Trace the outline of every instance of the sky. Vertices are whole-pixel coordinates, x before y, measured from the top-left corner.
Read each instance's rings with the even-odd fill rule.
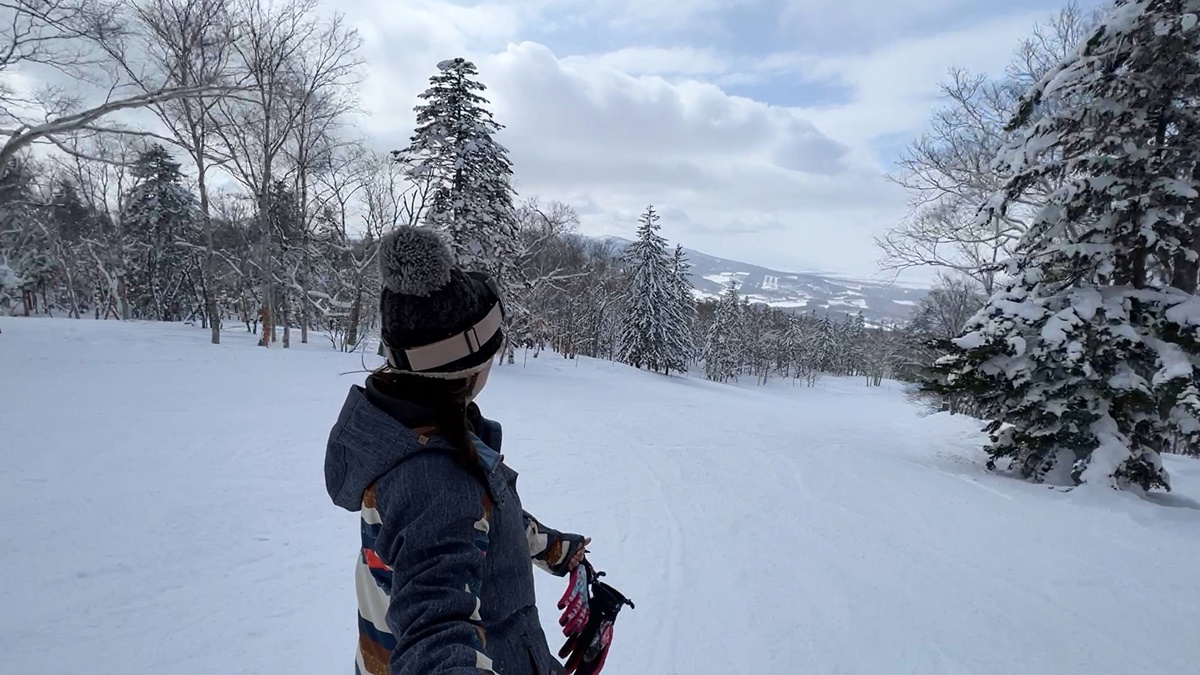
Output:
[[[361,0],[337,5],[359,29],[366,45],[359,125],[372,140],[387,149],[404,147],[415,123],[413,108],[440,60],[462,56],[475,62],[514,165],[518,195],[567,202],[577,209],[584,234],[632,237],[640,213],[651,203],[660,211],[663,236],[695,250],[788,271],[819,271],[865,278],[891,278],[879,269],[874,239],[907,215],[907,194],[885,179],[907,142],[919,135],[938,101],[938,83],[952,66],[998,74],[1035,23],[1062,8],[1062,0],[628,0]],[[931,273],[906,274],[901,280],[920,281]]]
[[[661,217],[662,234],[672,242],[706,253],[784,271],[819,272],[887,281],[897,276],[880,268],[876,239],[909,215],[908,194],[886,179],[907,144],[921,134],[939,102],[938,86],[952,67],[999,75],[1023,39],[1070,0],[523,0],[318,0],[324,12],[343,12],[363,39],[359,110],[350,125],[378,151],[404,148],[413,132],[418,97],[441,60],[462,56],[476,63],[496,120],[505,126],[498,139],[510,150],[518,196],[562,201],[576,208],[584,234],[634,237],[639,215],[652,203]],[[919,269],[899,276],[904,283],[928,283],[936,271]],[[1075,0],[1086,10],[1103,0]]]

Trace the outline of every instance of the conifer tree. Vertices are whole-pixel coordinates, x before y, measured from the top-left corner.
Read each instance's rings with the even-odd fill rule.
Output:
[[[695,354],[694,334],[696,318],[696,304],[690,274],[691,266],[681,245],[677,245],[671,261],[671,279],[674,284],[673,301],[670,314],[668,358],[667,371],[687,372],[689,363]]]
[[[139,155],[131,170],[135,183],[125,196],[123,219],[126,237],[136,243],[134,257],[127,266],[130,274],[130,298],[141,316],[161,320],[176,320],[181,318],[184,284],[188,269],[187,255],[179,243],[196,223],[196,199],[184,184],[180,166],[161,145],[153,144]]]
[[[493,138],[504,126],[495,121],[482,94],[487,88],[477,79],[478,71],[473,63],[461,57],[438,63],[438,73],[430,77],[430,86],[419,97],[425,102],[417,106],[417,127],[408,147],[395,153],[397,158],[408,163],[410,178],[419,185],[429,185],[430,206],[425,215],[425,223],[446,233],[460,264],[469,269],[485,271],[497,277],[509,288],[515,285],[512,267],[518,254],[518,234],[514,208],[514,191],[511,184],[512,167],[505,148]]]
[[[793,379],[800,378],[803,374],[803,366],[805,362],[806,340],[803,325],[799,317],[789,314],[786,319],[786,324],[779,344],[781,371],[784,376]]]
[[[1008,458],[1022,475],[1035,480],[1087,482],[1145,490],[1170,486],[1159,452],[1176,442],[1197,440],[1197,329],[1200,313],[1195,293],[1200,242],[1198,161],[1200,157],[1200,80],[1199,0],[1119,0],[1079,50],[1029,90],[1009,128],[1020,133],[999,158],[1011,178],[981,211],[984,218],[1002,218],[1033,185],[1062,184],[1037,213],[1010,267],[1013,281],[986,304],[941,361],[933,391],[974,394],[990,419],[992,460]],[[1040,105],[1053,94],[1055,106]]]
[[[829,316],[825,315],[818,319],[812,339],[813,363],[817,371],[831,373],[835,372],[838,368],[838,340],[837,329]]]
[[[664,372],[675,363],[672,354],[672,330],[679,299],[679,284],[672,271],[666,250],[666,241],[658,234],[660,217],[650,205],[641,217],[636,241],[627,247],[623,257],[628,270],[628,277],[623,296],[623,323],[620,338],[621,359],[634,367]]]
[[[862,371],[864,364],[867,334],[864,317],[861,312],[847,317],[843,325],[841,336],[839,353],[842,361],[841,374],[856,375]]]
[[[731,282],[717,304],[714,318],[706,339],[704,351],[705,370],[707,379],[718,382],[724,382],[737,379],[741,367],[742,307],[737,290],[737,283]]]

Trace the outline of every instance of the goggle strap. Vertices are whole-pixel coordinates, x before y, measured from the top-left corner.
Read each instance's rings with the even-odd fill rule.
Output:
[[[388,360],[393,367],[402,368],[414,372],[429,371],[458,361],[478,352],[500,332],[504,318],[501,303],[497,302],[484,318],[473,326],[460,333],[430,344],[403,350],[394,350],[385,343],[383,347]],[[400,353],[407,360],[407,364],[396,363],[396,351]]]

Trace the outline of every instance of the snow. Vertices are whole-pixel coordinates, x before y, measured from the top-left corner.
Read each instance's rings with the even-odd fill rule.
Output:
[[[592,560],[638,605],[620,616],[606,674],[824,673],[1119,674],[1142,671],[1150,653],[1157,673],[1194,673],[1200,647],[1194,638],[1200,551],[1200,461],[1166,457],[1177,492],[1145,499],[1095,486],[1064,493],[985,471],[977,426],[968,418],[919,414],[896,384],[867,389],[859,379],[824,379],[814,389],[779,381],[762,388],[667,378],[589,359],[529,358],[516,366],[498,368],[480,403],[505,424],[505,455],[518,471],[525,505],[550,525],[591,535]],[[352,567],[358,540],[358,520],[328,503],[322,477],[323,444],[346,391],[377,358],[333,353],[321,336],[293,350],[255,348],[253,337],[233,326],[220,346],[208,345],[206,330],[178,325],[0,318],[0,569],[0,652],[5,673],[350,673],[355,637]],[[561,580],[538,572],[538,590],[546,631],[554,630]],[[1137,628],[1138,649],[1129,648],[1129,627]]]
[[[951,341],[954,345],[963,350],[972,350],[977,349],[986,344],[987,338],[981,331],[971,331],[957,338],[953,338]]]
[[[723,273],[706,275],[702,278],[726,288],[731,282],[735,283],[740,287],[744,280],[750,274],[737,272],[735,273]]]
[[[0,261],[0,290],[17,287],[22,283],[20,278],[5,261]]]
[[[1081,477],[1088,489],[1093,489],[1097,486],[1112,486],[1113,482],[1112,475],[1124,461],[1129,459],[1129,442],[1120,432],[1116,421],[1106,413],[1090,426],[1100,445],[1093,452],[1087,468]]]
[[[1168,320],[1173,322],[1182,326],[1200,326],[1200,301],[1194,298],[1190,298],[1173,306],[1166,310],[1165,316]]]
[[[1104,300],[1101,294],[1097,289],[1091,288],[1080,288],[1072,293],[1071,302],[1074,312],[1083,322],[1091,322],[1104,303]]]
[[[829,300],[830,306],[835,305],[865,309],[868,307],[867,301],[863,298],[847,298],[837,297]]]
[[[1007,338],[1006,342],[1010,349],[1013,357],[1021,357],[1025,355],[1027,348],[1027,340],[1022,336],[1018,335],[1014,335]]]
[[[1068,307],[1049,317],[1041,329],[1041,341],[1050,345],[1060,345],[1067,341],[1068,336],[1074,332],[1074,328],[1081,323],[1073,307]]]
[[[1193,371],[1193,367],[1187,354],[1179,345],[1160,340],[1150,340],[1149,344],[1157,352],[1160,368],[1153,378],[1153,384],[1157,386],[1175,379],[1191,378]]]

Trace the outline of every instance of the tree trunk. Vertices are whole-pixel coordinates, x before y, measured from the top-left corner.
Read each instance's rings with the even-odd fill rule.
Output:
[[[1191,251],[1196,254],[1196,261],[1190,261],[1182,254],[1177,256],[1173,262],[1171,285],[1189,294],[1195,294],[1200,274],[1200,228],[1194,228],[1192,239],[1188,244]],[[1200,208],[1191,208],[1185,217],[1193,224],[1200,220]],[[1200,178],[1200,166],[1193,171],[1193,179]]]
[[[211,330],[211,344],[220,344],[221,322],[215,288],[215,261],[212,225],[210,213],[210,204],[206,178],[206,167],[202,153],[198,153],[197,164],[197,178],[200,210],[205,239],[205,255],[202,275],[206,291],[205,298],[205,312],[209,319],[209,326]]]
[[[349,311],[345,345],[351,349],[357,348],[358,340],[358,333],[362,302],[362,282],[360,278],[356,288],[356,294]]]
[[[117,303],[119,310],[120,319],[124,321],[128,321],[132,319],[132,308],[127,297],[128,292],[126,279],[123,272],[118,278],[117,283]]]
[[[281,300],[281,315],[283,327],[283,340],[282,345],[285,349],[290,347],[290,339],[291,335],[290,326],[291,322],[290,309],[290,303],[286,292]]]
[[[308,214],[308,163],[306,146],[300,149],[304,154],[299,177],[299,192],[300,224],[302,228],[302,267],[299,282],[301,289],[300,301],[301,331],[301,344],[308,344],[308,327],[310,303],[307,285],[311,275],[309,274],[311,267]]]
[[[1144,251],[1139,250],[1135,252],[1131,264],[1131,285],[1135,288],[1140,289],[1144,288],[1146,281],[1146,268],[1147,256]]]
[[[67,276],[67,280],[68,302],[70,303],[69,312],[69,318],[81,319],[78,309],[78,304],[74,281],[74,276],[68,265],[64,265],[64,270]]]
[[[269,348],[271,329],[271,321],[270,308],[268,304],[264,304],[259,311],[259,317],[262,328],[259,342],[259,346]]]
[[[269,343],[277,340],[274,328],[273,313],[275,309],[275,294],[273,264],[271,241],[273,235],[269,217],[271,178],[272,180],[271,161],[273,156],[264,142],[261,158],[263,163],[257,201],[258,212],[257,217],[261,235],[261,262],[264,275],[263,279],[262,298],[263,306],[270,325],[264,322],[261,346],[269,347]],[[269,132],[266,137],[270,137]]]

